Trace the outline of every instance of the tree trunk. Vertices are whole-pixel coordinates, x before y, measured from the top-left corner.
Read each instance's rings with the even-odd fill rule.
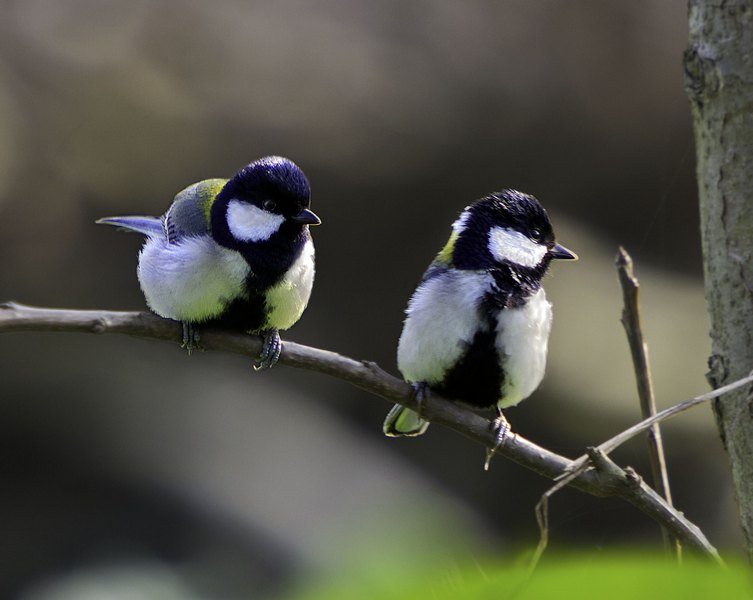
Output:
[[[712,343],[708,379],[715,388],[747,375],[753,368],[753,1],[689,0],[690,47],[685,54],[686,88],[691,102],[695,134],[706,297],[710,319]],[[753,560],[753,390],[743,388],[729,397],[715,402],[714,410],[720,435],[729,457],[742,528],[749,558]]]

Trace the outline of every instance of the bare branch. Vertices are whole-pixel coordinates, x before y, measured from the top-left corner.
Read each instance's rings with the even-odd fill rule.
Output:
[[[560,482],[565,478],[567,484],[596,496],[618,495],[636,506],[668,529],[687,546],[713,557],[717,556],[716,551],[700,530],[669,506],[645,484],[634,489],[605,483],[597,470],[588,469],[588,456],[572,461],[537,445],[516,434],[511,434],[496,452],[545,477]],[[149,313],[89,310],[70,310],[37,308],[14,303],[0,304],[0,333],[28,331],[48,332],[118,333],[137,337],[174,342],[177,346],[182,337],[182,329],[179,323]],[[374,363],[354,360],[336,353],[285,341],[279,364],[320,372],[341,379],[382,398],[414,409],[418,409],[411,385],[387,373]],[[496,447],[496,438],[492,422],[468,409],[430,392],[422,405],[422,415],[433,423],[443,425],[458,432],[490,449]],[[258,337],[206,327],[201,330],[201,343],[205,350],[224,351],[257,358],[262,343]],[[681,404],[675,413],[753,381],[752,377]],[[627,431],[634,435],[650,426],[645,421]],[[607,442],[597,448],[606,454],[611,450]],[[658,422],[672,409],[668,409],[653,417]],[[623,440],[624,434],[612,439]]]
[[[634,275],[632,259],[624,248],[620,247],[616,262],[619,280],[622,288],[624,306],[621,320],[626,332],[633,362],[642,416],[644,419],[655,415],[657,411],[648,356],[648,350],[643,334],[640,309],[640,287],[637,279]],[[660,427],[657,422],[649,428],[647,437],[654,488],[661,492],[669,507],[673,505]],[[678,540],[673,538],[664,526],[661,530],[665,548],[670,552],[673,548],[678,559],[682,558],[682,548]]]

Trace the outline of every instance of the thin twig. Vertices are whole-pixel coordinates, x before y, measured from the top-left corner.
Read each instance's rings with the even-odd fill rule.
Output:
[[[535,550],[528,569],[529,578],[535,570],[548,545],[549,539],[549,499],[557,492],[571,483],[576,478],[581,476],[590,465],[586,465],[577,472],[570,473],[565,477],[559,478],[556,484],[543,493],[535,507],[535,514],[537,523],[539,530],[539,541]]]
[[[621,321],[625,329],[631,352],[641,410],[642,418],[649,418],[657,412],[648,354],[648,348],[643,335],[640,307],[640,285],[634,274],[632,259],[623,247],[619,247],[616,264],[623,295],[624,304]],[[669,506],[673,506],[665,455],[660,428],[658,423],[651,426],[647,433],[647,438],[654,488],[662,494]],[[666,528],[662,526],[661,530],[664,545],[668,552],[674,552],[679,561],[682,556],[682,548],[678,540],[672,536]]]
[[[537,445],[516,434],[511,434],[496,452],[543,476],[557,481],[557,485],[566,477],[567,484],[598,497],[616,495],[635,505],[660,524],[665,525],[687,546],[715,558],[719,555],[701,531],[646,486],[637,492],[629,492],[623,487],[606,486],[593,469],[588,470],[588,456],[572,461]],[[12,303],[0,304],[0,333],[28,331],[49,332],[120,333],[136,337],[168,341],[178,344],[182,337],[182,329],[179,323],[148,313],[88,310],[69,310],[38,308]],[[279,364],[320,372],[346,381],[392,403],[398,403],[413,409],[418,408],[411,386],[385,372],[373,362],[357,361],[339,354],[285,341]],[[489,420],[458,404],[430,392],[422,403],[422,415],[431,422],[448,427],[489,448],[497,447],[496,436]],[[236,353],[257,358],[262,342],[258,337],[206,327],[202,329],[201,340],[203,349]],[[706,400],[716,397],[753,381],[750,377],[675,407],[675,413]],[[645,429],[645,421],[609,441],[622,439]],[[654,416],[657,422],[672,410],[668,409]],[[598,448],[607,454],[611,449],[603,444]],[[647,495],[642,505],[636,499]],[[580,467],[584,471],[575,474]]]
[[[748,376],[706,393],[684,401],[660,411],[655,415],[636,424],[600,444],[597,449],[607,454],[634,437],[647,430],[655,423],[660,423],[693,407],[708,401],[719,398],[742,387],[748,386],[753,383],[753,373]],[[590,458],[586,455],[582,455],[570,463],[563,477],[572,472],[576,472],[582,467],[588,465]]]

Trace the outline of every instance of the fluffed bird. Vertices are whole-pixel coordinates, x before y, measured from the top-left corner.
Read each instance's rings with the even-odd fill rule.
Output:
[[[529,396],[539,385],[544,375],[552,316],[552,310],[541,283],[553,259],[576,260],[575,254],[557,243],[547,213],[533,196],[509,189],[491,194],[466,207],[453,224],[449,240],[430,265],[409,301],[397,353],[398,368],[406,381],[414,385],[420,405],[427,388],[445,397],[476,408],[497,410],[497,442],[501,445],[508,428],[501,409],[513,406]],[[425,433],[429,423],[413,410],[397,405],[387,415],[383,428],[387,436],[415,436]]]
[[[263,340],[262,352],[254,369],[269,368],[276,363],[282,348],[279,331],[288,329],[299,320],[309,300],[314,280],[314,248],[308,227],[322,222],[310,209],[310,185],[304,174],[290,159],[271,155],[249,163],[229,179],[211,179],[200,181],[179,192],[163,217],[127,216],[101,218],[97,222],[140,233],[147,237],[138,257],[138,279],[149,308],[158,315],[183,323],[183,344],[190,352],[198,343],[197,325],[208,323],[261,335]]]

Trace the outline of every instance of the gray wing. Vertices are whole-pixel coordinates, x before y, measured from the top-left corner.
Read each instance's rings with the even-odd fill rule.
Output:
[[[211,179],[196,183],[186,188],[177,194],[171,206],[162,218],[165,233],[169,243],[174,243],[184,237],[189,236],[203,235],[210,232],[210,223],[209,216],[211,205],[215,198],[226,182],[224,179]]]
[[[102,218],[97,220],[97,224],[106,224],[115,226],[125,230],[134,231],[149,237],[157,237],[166,238],[169,243],[174,243],[184,237],[208,234],[210,230],[210,211],[212,203],[227,180],[223,179],[210,179],[193,184],[178,193],[169,209],[162,217],[138,216],[123,216]]]

